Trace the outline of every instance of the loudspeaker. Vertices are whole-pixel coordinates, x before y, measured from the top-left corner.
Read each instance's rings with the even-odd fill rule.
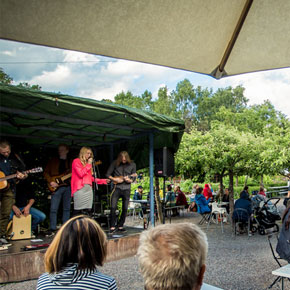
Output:
[[[162,148],[154,151],[154,175],[158,177],[170,177],[174,176],[174,157],[173,150],[170,149],[166,147]]]

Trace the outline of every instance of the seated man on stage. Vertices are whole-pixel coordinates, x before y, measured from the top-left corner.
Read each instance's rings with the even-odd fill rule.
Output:
[[[131,188],[131,184],[135,179],[137,175],[136,172],[136,164],[131,160],[129,155],[127,151],[123,151],[119,153],[118,158],[114,161],[112,163],[108,169],[106,175],[107,178],[114,182],[115,186],[111,195],[110,229],[110,234],[117,230],[121,232],[126,232],[125,228],[123,226],[125,222],[126,217],[130,198]],[[122,200],[122,213],[120,219],[117,224],[116,212],[118,200],[121,198]]]
[[[12,207],[12,210],[10,215],[10,219],[12,219],[15,214],[18,218],[22,215],[27,216],[31,213],[32,221],[32,231],[34,235],[38,235],[38,224],[45,220],[46,216],[43,212],[31,206],[35,203],[35,195],[33,191],[31,178],[29,178],[17,186],[16,198],[15,203]]]

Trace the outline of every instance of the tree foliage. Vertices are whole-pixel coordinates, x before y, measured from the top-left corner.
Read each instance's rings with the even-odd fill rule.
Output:
[[[12,84],[13,80],[12,77],[9,76],[9,75],[4,72],[2,68],[0,68],[0,82],[1,84],[5,84],[7,85]]]

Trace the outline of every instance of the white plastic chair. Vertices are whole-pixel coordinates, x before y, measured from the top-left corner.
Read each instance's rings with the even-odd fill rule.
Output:
[[[131,216],[131,213],[134,220],[137,216],[137,211],[138,213],[141,206],[140,203],[136,203],[134,202],[130,199],[128,207],[128,212]]]
[[[223,234],[224,230],[223,226],[224,220],[224,218],[228,218],[226,208],[220,207],[218,207],[218,203],[216,202],[214,202],[210,205],[212,205],[212,209],[209,220],[207,227],[207,231],[211,222],[212,221],[217,224],[219,221],[218,222],[218,217],[220,214],[221,222],[220,220],[222,231]],[[214,216],[216,217],[214,221]]]

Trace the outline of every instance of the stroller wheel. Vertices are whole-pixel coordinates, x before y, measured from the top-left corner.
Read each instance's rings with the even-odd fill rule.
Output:
[[[261,235],[265,235],[265,227],[263,226],[259,226],[258,229],[259,234]]]
[[[256,226],[252,226],[251,232],[252,231],[254,233],[258,232],[257,231],[257,227]]]

